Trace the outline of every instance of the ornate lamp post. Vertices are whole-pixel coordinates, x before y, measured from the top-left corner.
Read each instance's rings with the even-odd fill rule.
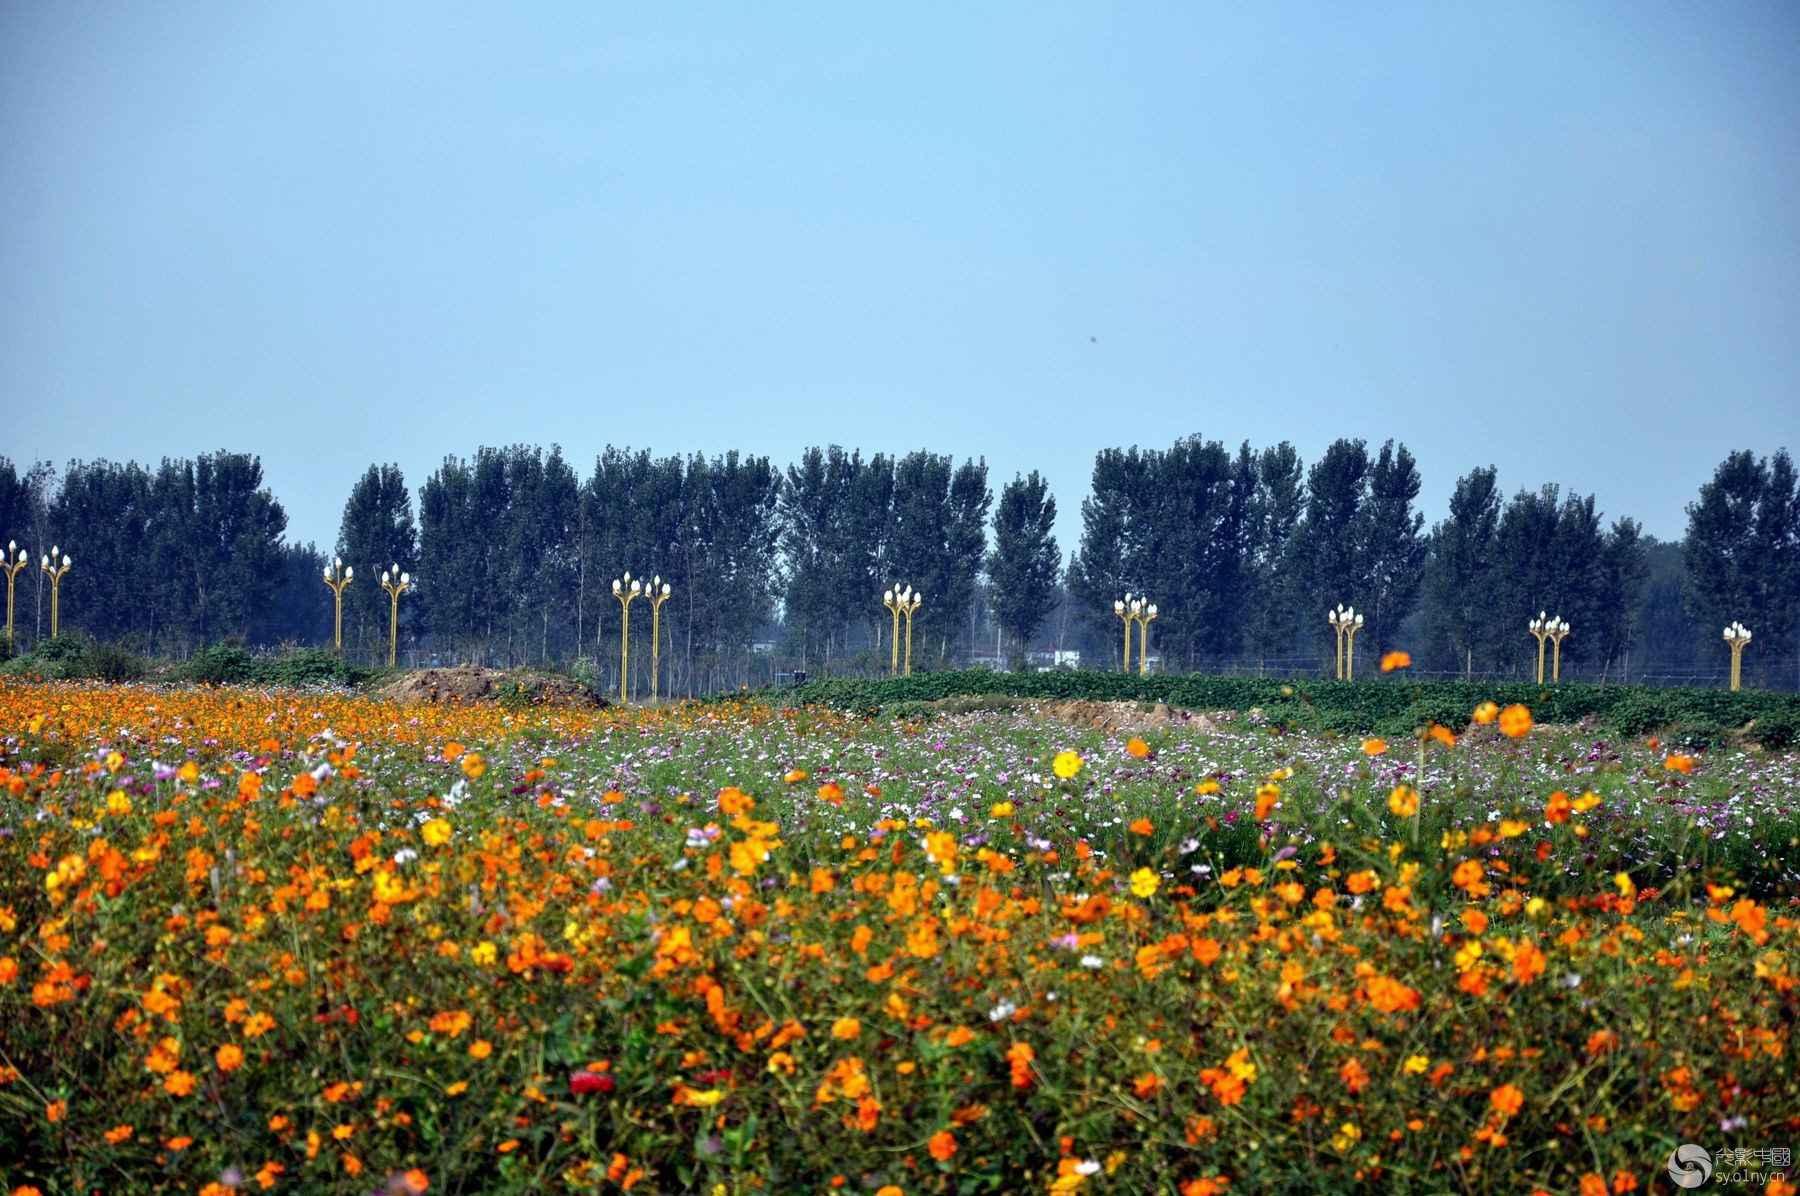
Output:
[[[621,602],[623,615],[621,633],[621,677],[620,700],[621,704],[627,703],[628,667],[629,643],[628,638],[630,603],[643,592],[642,582],[632,579],[628,570],[621,579],[615,579],[612,584],[613,595]]]
[[[353,580],[353,567],[344,567],[340,558],[334,557],[332,563],[324,569],[323,582],[334,592],[335,606],[335,650],[341,658],[343,654],[342,639],[342,599],[343,591]]]
[[[1734,692],[1740,690],[1741,676],[1741,660],[1743,651],[1752,638],[1752,632],[1740,623],[1735,621],[1724,629],[1723,637],[1730,649],[1731,657],[1730,690]]]
[[[0,559],[0,569],[4,569],[7,575],[7,598],[6,635],[9,647],[13,641],[14,631],[14,606],[15,582],[17,574],[29,565],[28,555],[17,547],[16,542],[9,542],[5,557]]]
[[[1147,675],[1148,664],[1147,649],[1147,631],[1149,622],[1158,617],[1157,606],[1140,597],[1130,604],[1131,615],[1138,622],[1140,631],[1139,644],[1139,675]]]
[[[913,629],[913,617],[922,605],[922,595],[908,588],[911,599],[899,608],[905,619],[905,642],[902,671],[902,675],[909,677],[911,673],[911,645]]]
[[[1336,633],[1337,649],[1336,680],[1348,680],[1353,678],[1353,636],[1364,624],[1364,615],[1340,604],[1333,610],[1328,611],[1328,621]]]
[[[390,571],[382,571],[381,584],[390,595],[391,600],[390,623],[390,652],[389,667],[395,667],[397,660],[397,624],[398,604],[400,596],[410,585],[410,574],[400,571],[396,562]]]
[[[892,614],[891,666],[890,676],[900,676],[900,622],[902,612],[911,601],[913,595],[910,586],[901,587],[898,583],[883,593],[883,604]]]
[[[71,559],[65,554],[61,555],[60,564],[56,564],[59,548],[54,544],[51,553],[41,558],[40,570],[51,579],[52,593],[52,625],[51,638],[57,638],[59,623],[59,596],[60,582],[71,566]]]
[[[1552,683],[1558,683],[1560,679],[1560,646],[1563,639],[1569,634],[1570,626],[1568,622],[1559,618],[1550,634],[1552,646]]]
[[[652,703],[657,701],[659,687],[659,639],[660,607],[671,595],[671,586],[667,583],[662,583],[659,575],[653,577],[648,590],[648,595],[652,603],[653,619],[652,650]]]
[[[1115,615],[1123,620],[1123,646],[1122,671],[1128,676],[1130,672],[1131,644],[1131,630],[1134,615],[1131,607],[1132,597],[1128,592],[1123,600],[1115,600],[1113,607]]]
[[[1556,646],[1553,679],[1559,676],[1561,639],[1569,633],[1569,625],[1558,616],[1547,617],[1542,610],[1537,618],[1528,621],[1528,628],[1538,643],[1538,654],[1536,682],[1542,684],[1545,678],[1545,644],[1553,642]]]

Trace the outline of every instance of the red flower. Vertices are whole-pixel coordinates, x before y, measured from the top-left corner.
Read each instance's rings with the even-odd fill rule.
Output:
[[[582,1069],[573,1072],[570,1078],[570,1090],[573,1095],[584,1095],[593,1093],[608,1094],[615,1090],[615,1081],[611,1075]]]

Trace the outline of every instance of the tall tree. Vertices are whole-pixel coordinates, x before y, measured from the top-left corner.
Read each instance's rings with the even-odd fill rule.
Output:
[[[1368,495],[1358,517],[1359,565],[1369,614],[1366,634],[1375,660],[1397,645],[1398,630],[1417,605],[1428,542],[1422,537],[1423,516],[1413,509],[1421,484],[1414,459],[1406,447],[1391,440],[1384,443],[1369,472]]]
[[[1603,676],[1625,679],[1621,674],[1638,640],[1641,600],[1649,574],[1640,524],[1631,518],[1621,517],[1613,522],[1605,538],[1602,552],[1598,608],[1601,619],[1595,657],[1603,663]]]
[[[1003,487],[993,517],[993,547],[988,556],[989,604],[1002,631],[1012,638],[1014,665],[1022,664],[1034,635],[1057,601],[1061,556],[1053,532],[1057,504],[1044,479],[1034,469],[1027,478],[1017,476]]]
[[[1304,507],[1304,468],[1296,448],[1286,441],[1262,451],[1256,462],[1256,487],[1250,515],[1248,600],[1245,621],[1246,645],[1259,661],[1266,661],[1270,654],[1285,655],[1293,651],[1300,636],[1300,586],[1290,566],[1293,538]]]
[[[1448,517],[1434,526],[1430,539],[1430,554],[1425,573],[1425,613],[1422,658],[1430,668],[1462,670],[1468,677],[1478,665],[1484,669],[1492,667],[1499,655],[1492,604],[1495,578],[1495,544],[1500,521],[1501,503],[1495,468],[1479,467],[1458,480],[1451,498]]]
[[[1338,439],[1308,471],[1306,508],[1294,536],[1296,573],[1303,581],[1303,591],[1314,604],[1316,614],[1309,612],[1304,622],[1315,644],[1322,650],[1329,648],[1333,634],[1323,612],[1340,604],[1367,610],[1373,597],[1367,586],[1368,575],[1362,559],[1359,515],[1367,492],[1370,464],[1364,440]]]
[[[1785,449],[1762,461],[1749,452],[1732,452],[1701,489],[1697,500],[1689,505],[1686,550],[1689,609],[1713,634],[1735,619],[1750,627],[1757,639],[1747,667],[1752,676],[1768,677],[1775,668],[1800,667],[1795,649],[1800,646],[1800,594],[1800,498],[1793,464]]]

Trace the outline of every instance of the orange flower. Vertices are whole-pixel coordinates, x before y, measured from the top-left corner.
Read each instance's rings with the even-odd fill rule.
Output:
[[[844,800],[844,791],[836,782],[827,782],[818,788],[817,795],[818,799],[836,806],[841,806]]]
[[[1473,720],[1480,725],[1487,725],[1493,723],[1500,713],[1498,705],[1491,701],[1484,701],[1476,706],[1473,711]]]
[[[164,1089],[172,1095],[179,1097],[184,1097],[192,1091],[195,1081],[192,1075],[184,1071],[176,1070],[169,1074],[163,1084]]]
[[[234,1044],[227,1043],[219,1047],[215,1053],[215,1060],[220,1070],[228,1072],[234,1070],[243,1063],[243,1051]]]
[[[1490,1092],[1490,1104],[1503,1117],[1510,1117],[1516,1114],[1522,1106],[1524,1097],[1522,1091],[1508,1082]]]
[[[804,770],[796,769],[791,769],[784,776],[785,782],[789,784],[795,784],[806,779],[807,774]]]
[[[1131,756],[1141,759],[1149,756],[1149,748],[1146,742],[1140,738],[1134,737],[1127,742],[1126,749]]]
[[[1129,828],[1130,832],[1142,836],[1150,836],[1154,831],[1154,824],[1147,818],[1139,818],[1130,824]]]
[[[492,1044],[486,1040],[477,1040],[468,1047],[468,1054],[478,1060],[485,1059],[492,1054]]]
[[[469,753],[463,760],[461,770],[471,780],[479,779],[485,773],[485,763],[481,755],[477,753]]]
[[[1383,672],[1388,672],[1409,667],[1412,662],[1409,652],[1397,650],[1388,653],[1383,656],[1380,667]]]
[[[1380,738],[1376,737],[1362,740],[1362,749],[1365,754],[1371,757],[1379,756],[1388,750],[1388,743]]]
[[[953,1135],[948,1130],[938,1132],[931,1137],[928,1144],[928,1150],[932,1157],[939,1161],[946,1161],[957,1152],[958,1147]]]
[[[121,1124],[105,1132],[104,1137],[108,1143],[116,1145],[130,1139],[133,1135],[134,1131],[133,1127],[127,1124]]]
[[[1032,1083],[1031,1066],[1035,1053],[1032,1047],[1025,1043],[1016,1043],[1006,1051],[1006,1057],[1009,1062],[1012,1086],[1016,1088],[1026,1088]]]
[[[1665,757],[1664,766],[1666,770],[1676,771],[1686,775],[1691,773],[1694,763],[1693,757],[1682,754],[1671,754]]]
[[[1263,821],[1267,819],[1274,808],[1278,805],[1281,792],[1280,786],[1271,782],[1261,785],[1256,792],[1255,818],[1259,821]]]
[[[1499,713],[1499,724],[1503,733],[1511,738],[1521,738],[1532,730],[1533,720],[1529,709],[1521,704],[1514,704]]]
[[[1552,824],[1566,823],[1570,820],[1573,804],[1567,793],[1560,790],[1552,794],[1547,804],[1545,814],[1545,821]]]
[[[833,1037],[843,1040],[849,1040],[855,1038],[861,1033],[861,1022],[855,1018],[843,1017],[834,1021],[831,1032]]]
[[[1418,812],[1419,804],[1417,792],[1410,787],[1402,785],[1392,789],[1388,802],[1390,810],[1395,816],[1410,818]]]
[[[1580,1196],[1608,1196],[1607,1184],[1603,1177],[1594,1173],[1586,1173],[1581,1176],[1579,1183]]]

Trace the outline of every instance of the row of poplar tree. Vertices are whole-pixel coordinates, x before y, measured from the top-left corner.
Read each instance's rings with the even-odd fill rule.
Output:
[[[1447,516],[1428,531],[1416,507],[1421,476],[1405,445],[1340,439],[1308,466],[1290,443],[1258,449],[1191,437],[1164,449],[1107,449],[1097,453],[1078,544],[1065,562],[1053,534],[1057,502],[1036,472],[992,489],[985,462],[922,451],[896,456],[814,446],[785,468],[752,455],[674,456],[607,448],[584,479],[558,449],[518,445],[447,458],[414,495],[396,465],[372,465],[351,490],[333,551],[360,574],[345,594],[345,639],[353,654],[372,659],[386,646],[388,603],[378,570],[395,564],[418,582],[403,602],[403,642],[429,657],[499,663],[615,656],[622,612],[611,585],[627,571],[668,581],[674,594],[660,611],[662,659],[674,690],[709,690],[755,680],[752,646],[795,668],[872,667],[892,650],[881,591],[905,583],[923,595],[912,644],[916,667],[935,667],[981,652],[1017,660],[1029,646],[1080,650],[1089,665],[1119,662],[1114,600],[1129,591],[1158,602],[1152,649],[1167,670],[1224,666],[1310,673],[1333,647],[1325,610],[1341,601],[1365,613],[1360,659],[1407,646],[1421,670],[1486,675],[1523,671],[1533,658],[1523,620],[1543,609],[1573,624],[1563,655],[1571,675],[1621,676],[1632,659],[1673,669],[1712,667],[1721,625],[1742,619],[1758,636],[1750,675],[1789,685],[1800,671],[1800,488],[1789,454],[1732,453],[1690,505],[1686,540],[1661,545],[1628,516],[1606,520],[1592,497],[1550,485],[1505,496],[1494,468],[1477,468],[1456,481]],[[318,643],[330,639],[331,597],[319,580],[326,552],[285,539],[286,517],[253,456],[222,452],[148,466],[99,460],[22,471],[0,457],[0,533],[36,555],[59,543],[81,560],[63,583],[65,622],[89,634],[180,655],[216,640]],[[42,624],[42,580],[35,567],[21,577],[24,628]],[[648,604],[638,604],[633,635],[647,633]]]

